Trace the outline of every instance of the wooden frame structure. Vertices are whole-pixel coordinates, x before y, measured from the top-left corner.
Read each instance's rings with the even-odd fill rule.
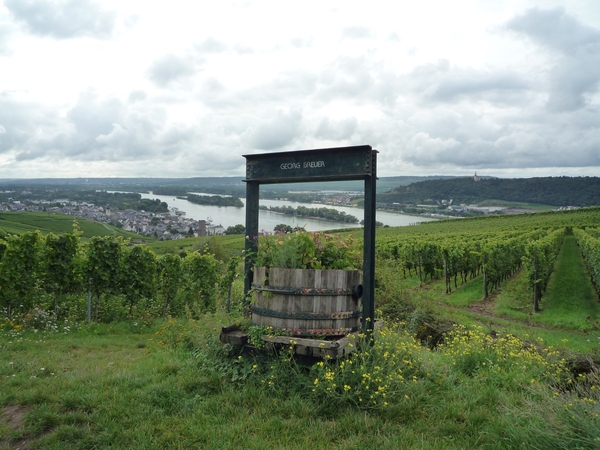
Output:
[[[357,146],[269,153],[245,155],[246,163],[246,234],[250,239],[246,239],[245,250],[247,255],[256,254],[259,217],[259,190],[261,184],[295,183],[319,181],[364,180],[364,239],[363,272],[362,323],[363,331],[370,335],[374,327],[375,226],[376,210],[376,161],[378,152],[368,145]],[[252,269],[254,260],[246,257],[244,292],[247,299],[252,286],[253,276]]]

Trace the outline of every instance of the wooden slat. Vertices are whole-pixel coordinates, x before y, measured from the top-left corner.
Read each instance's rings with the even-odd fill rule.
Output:
[[[327,314],[360,310],[360,301],[354,299],[349,295],[300,295],[258,291],[256,295],[255,306],[278,313],[314,313]],[[306,288],[329,289],[334,290],[351,288],[355,285],[360,283],[360,271],[293,269],[270,268],[268,272],[268,285],[286,288]],[[358,317],[349,317],[341,319],[317,319],[308,317],[302,318],[297,317],[289,318],[277,317],[277,314],[262,315],[254,310],[253,315],[253,321],[256,325],[269,326],[281,330],[292,330],[296,334],[322,334],[328,336],[333,336],[342,334],[334,330],[356,328],[360,326],[360,321]],[[261,287],[265,282],[266,269],[261,267],[255,267],[255,284]]]
[[[292,344],[295,354],[324,358],[330,358],[334,359],[342,357],[350,353],[355,350],[359,332],[356,332],[342,338],[335,340],[324,340],[304,338],[298,338],[286,336],[262,336],[261,338],[265,343],[265,348],[274,348],[279,345],[290,346]],[[221,342],[239,346],[254,347],[248,343],[248,335],[246,331],[241,330],[235,325],[229,325],[222,328],[220,338]]]

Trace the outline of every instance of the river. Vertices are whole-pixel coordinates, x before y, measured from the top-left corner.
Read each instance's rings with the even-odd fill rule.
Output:
[[[245,208],[211,206],[194,204],[184,199],[179,199],[171,196],[148,194],[142,193],[142,198],[155,199],[165,202],[171,207],[175,207],[186,213],[186,217],[196,220],[212,220],[214,225],[221,225],[226,229],[230,226],[234,226],[240,224],[245,225]],[[304,227],[308,231],[315,231],[345,228],[354,228],[361,225],[287,215],[263,210],[259,211],[259,230],[272,231],[276,225],[281,224]],[[339,211],[343,211],[358,218],[360,223],[364,218],[364,209],[360,208],[336,206],[313,203],[305,203],[286,201],[260,199],[259,204],[266,206],[290,206],[294,208],[301,206],[316,208],[324,207],[333,208]],[[406,215],[380,211],[376,211],[376,220],[388,226],[404,226],[434,220],[426,217]],[[195,193],[199,195],[212,195],[201,193]],[[245,198],[241,201],[245,204]]]

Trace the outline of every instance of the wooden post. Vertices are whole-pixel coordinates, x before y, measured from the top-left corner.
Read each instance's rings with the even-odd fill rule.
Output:
[[[91,323],[91,287],[92,281],[91,274],[88,278],[88,286],[87,305],[87,321]]]
[[[447,250],[444,250],[443,254],[444,258],[444,270],[445,278],[446,290],[446,294],[449,294],[451,291],[451,282],[449,273],[448,262],[448,254]]]
[[[538,275],[538,255],[536,250],[534,253],[534,258],[533,263],[534,267],[533,278],[533,286],[534,308],[534,312],[539,312],[540,310],[539,305],[539,301],[541,296],[540,293]]]
[[[489,294],[488,291],[488,280],[486,268],[487,259],[487,255],[485,253],[483,256],[483,274],[484,294],[484,298],[487,298]]]
[[[363,320],[363,328],[366,333],[371,334],[374,328],[375,315],[374,312],[374,289],[375,267],[375,248],[376,218],[376,151],[372,152],[372,172],[371,176],[366,177],[364,182],[365,190],[364,229],[364,247],[363,288],[363,298],[362,302],[363,312],[362,316]]]
[[[247,181],[246,186],[246,229],[245,252],[245,257],[244,272],[245,276],[244,285],[244,304],[249,306],[249,300],[248,296],[252,286],[253,276],[252,269],[254,265],[254,260],[258,247],[258,233],[259,211],[259,183]]]

